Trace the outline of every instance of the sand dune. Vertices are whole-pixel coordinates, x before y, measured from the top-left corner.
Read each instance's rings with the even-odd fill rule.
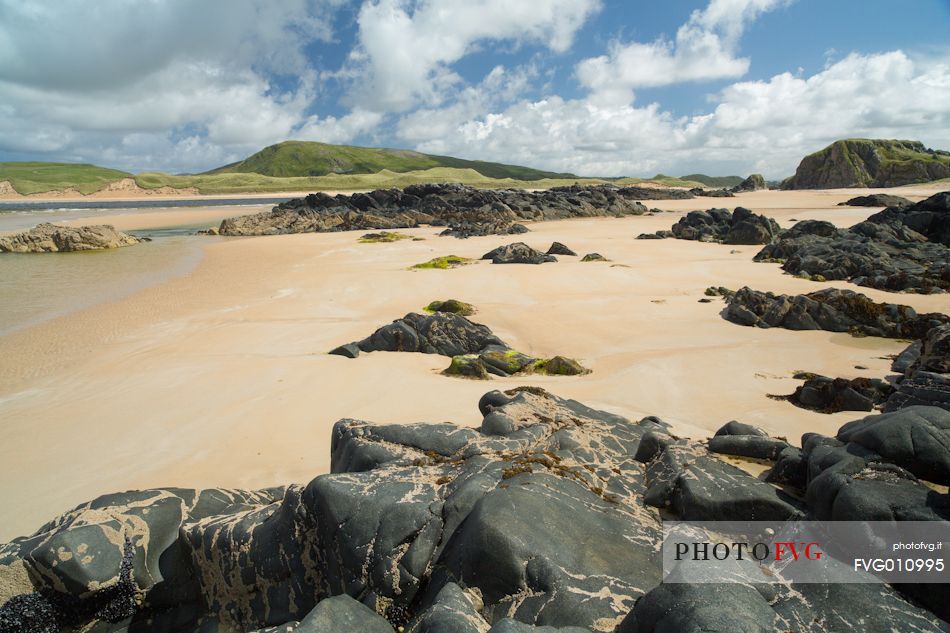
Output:
[[[576,220],[535,224],[524,237],[438,238],[434,227],[404,231],[425,240],[378,244],[357,244],[358,232],[208,240],[203,261],[194,272],[110,304],[102,305],[0,338],[0,469],[0,540],[35,529],[49,517],[98,494],[123,489],[164,485],[254,487],[307,480],[329,468],[329,429],[339,417],[353,417],[385,422],[433,421],[480,422],[475,403],[485,391],[529,384],[632,418],[660,415],[684,434],[705,435],[732,418],[759,425],[774,433],[795,438],[806,430],[831,433],[857,413],[822,415],[765,397],[793,391],[795,369],[836,376],[887,375],[888,356],[903,349],[902,342],[827,333],[743,328],[721,319],[722,302],[697,303],[707,285],[797,293],[845,283],[819,284],[784,275],[777,265],[752,263],[757,246],[729,246],[672,240],[637,241],[636,234],[668,228],[685,210],[741,204],[774,216],[785,227],[795,219],[824,218],[845,226],[863,219],[874,210],[834,206],[856,192],[832,192],[757,192],[734,199],[656,202],[650,204],[677,212],[620,219]],[[540,357],[558,353],[578,358],[594,373],[580,377],[523,377],[482,382],[442,377],[447,358],[417,354],[374,353],[352,360],[325,354],[336,345],[366,336],[377,327],[435,300],[452,297],[473,303],[480,309],[474,320],[488,325],[512,347]],[[542,266],[493,266],[486,261],[454,270],[406,270],[410,265],[449,253],[477,258],[495,246],[520,239],[540,249],[561,240],[580,254],[597,251],[613,263],[582,263],[570,256]],[[119,215],[107,220],[123,230],[179,223],[185,217],[217,224],[221,209]],[[860,288],[875,299],[906,303],[925,311],[948,311],[947,295],[898,295]]]

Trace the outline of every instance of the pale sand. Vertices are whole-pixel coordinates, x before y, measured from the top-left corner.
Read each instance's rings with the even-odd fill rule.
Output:
[[[673,240],[635,241],[636,234],[669,228],[681,212],[619,219],[591,219],[534,224],[527,235],[460,240],[436,237],[436,227],[404,231],[427,240],[377,244],[357,244],[358,232],[208,240],[205,257],[194,272],[111,304],[103,305],[0,338],[0,540],[31,531],[59,512],[104,492],[160,485],[254,487],[305,481],[329,469],[329,429],[338,418],[352,417],[381,422],[449,421],[478,425],[477,399],[488,390],[531,384],[634,419],[653,413],[673,423],[679,432],[703,437],[731,418],[753,423],[796,441],[805,430],[830,434],[862,413],[817,414],[765,396],[789,393],[800,383],[789,376],[798,369],[845,377],[888,375],[888,355],[903,350],[904,342],[826,333],[744,328],[721,319],[722,302],[697,303],[707,285],[801,293],[833,285],[862,291],[875,299],[907,303],[922,311],[948,311],[949,297],[890,294],[840,283],[818,284],[784,275],[777,265],[752,263],[755,246],[738,247]],[[514,348],[539,356],[561,354],[578,358],[594,372],[585,377],[521,377],[480,382],[440,376],[448,358],[418,354],[374,353],[352,360],[325,354],[331,347],[367,336],[376,328],[436,299],[459,298],[479,307],[475,320],[487,325]],[[875,211],[833,206],[856,193],[852,192],[758,192],[734,199],[651,202],[651,206],[686,209],[745,204],[782,220],[822,217],[848,226]],[[629,268],[562,257],[558,263],[538,266],[496,266],[483,262],[453,270],[406,270],[412,264],[450,253],[476,258],[497,245],[520,240],[542,249],[558,239],[581,254],[596,251]],[[154,227],[156,213],[123,216],[122,229]]]

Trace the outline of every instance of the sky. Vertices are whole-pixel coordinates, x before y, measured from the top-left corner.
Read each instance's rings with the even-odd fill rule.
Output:
[[[950,150],[950,0],[363,0],[47,0],[0,0],[0,159],[87,162],[137,172],[195,173],[236,161],[268,145],[290,139],[409,149],[471,159],[492,160],[581,175],[630,176],[761,173],[771,180],[790,175],[804,155],[847,137],[915,139],[935,148]]]

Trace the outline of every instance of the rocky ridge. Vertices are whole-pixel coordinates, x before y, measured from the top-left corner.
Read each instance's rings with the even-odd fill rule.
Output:
[[[830,280],[848,280],[858,285],[885,290],[928,293],[950,290],[950,192],[943,192],[910,206],[890,207],[847,229],[840,229],[828,222],[816,220],[802,221],[780,234],[774,242],[765,246],[754,258],[761,262],[780,262],[785,272],[806,277],[819,277]]]
[[[223,220],[218,231],[223,235],[269,235],[290,233],[377,229],[386,230],[427,225],[447,227],[442,235],[462,237],[496,234],[502,235],[523,233],[528,229],[520,222],[554,220],[581,217],[640,215],[648,210],[639,200],[692,198],[691,194],[683,190],[642,187],[619,187],[608,185],[558,187],[540,191],[479,189],[457,184],[425,184],[396,189],[332,196],[316,193],[277,205],[271,211]]]
[[[0,236],[0,253],[21,253],[66,252],[110,249],[134,245],[149,239],[139,238],[116,230],[110,225],[97,225],[73,227],[42,223],[28,231],[6,236]]]
[[[835,332],[848,332],[855,335],[920,339],[932,328],[950,323],[950,316],[940,313],[918,314],[911,306],[888,303],[876,303],[865,295],[849,290],[830,288],[802,295],[778,295],[744,287],[727,298],[727,306],[723,313],[725,319],[740,325],[765,328],[779,327],[791,330],[823,330]]]
[[[806,433],[800,448],[734,421],[717,433],[714,454],[701,442],[678,438],[655,416],[634,422],[531,387],[485,394],[478,404],[484,419],[477,430],[450,424],[377,424],[344,418],[333,426],[331,472],[307,483],[257,491],[164,489],[105,495],[52,521],[33,534],[0,546],[0,620],[9,632],[81,629],[101,633],[168,631],[209,633],[299,631],[383,631],[484,633],[603,632],[683,632],[705,630],[768,631],[947,631],[947,624],[887,584],[824,585],[659,584],[660,507],[671,517],[689,520],[777,520],[797,518],[845,520],[948,520],[949,500],[920,481],[950,482],[950,411],[917,406],[848,423],[833,438]],[[761,454],[774,462],[769,479],[799,493],[798,498],[717,458],[717,454]],[[133,589],[134,599],[121,609],[104,613],[87,607],[115,587]],[[931,585],[932,593],[914,596],[932,609],[946,611],[945,586]],[[76,617],[67,623],[54,605],[67,603]]]

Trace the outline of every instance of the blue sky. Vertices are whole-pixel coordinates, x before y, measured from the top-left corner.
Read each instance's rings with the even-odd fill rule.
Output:
[[[234,161],[265,146],[289,138],[414,149],[475,159],[496,160],[585,175],[724,174],[759,172],[776,179],[791,174],[801,157],[841,137],[913,138],[950,150],[950,0],[670,0],[664,3],[611,0],[285,0],[279,4],[265,0],[50,1],[0,0],[0,160],[54,160],[90,162],[135,171],[195,172]]]

